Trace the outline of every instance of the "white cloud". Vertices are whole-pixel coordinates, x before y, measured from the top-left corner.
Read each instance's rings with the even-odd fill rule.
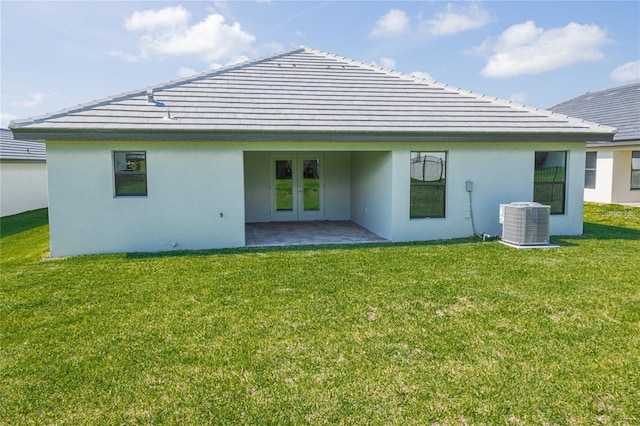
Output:
[[[484,40],[481,44],[477,45],[465,50],[464,53],[469,55],[482,57],[484,56],[488,56],[492,50],[492,47],[494,43],[493,39],[489,37]]]
[[[370,37],[376,38],[391,37],[403,34],[408,30],[409,23],[409,19],[404,11],[397,9],[391,9],[375,23],[373,30],[370,33]]]
[[[520,92],[516,93],[512,93],[509,99],[514,102],[520,103],[521,104],[525,104],[527,100],[527,94],[523,92]]]
[[[394,69],[396,65],[396,61],[394,59],[385,57],[381,57],[380,60],[381,66],[387,69]]]
[[[235,57],[251,49],[251,45],[255,40],[255,36],[243,30],[238,22],[231,25],[225,23],[225,18],[217,13],[211,13],[203,21],[190,25],[190,13],[181,6],[154,10],[136,11],[125,20],[125,27],[131,31],[143,31],[139,41],[139,55],[133,55],[116,51],[109,52],[112,56],[116,56],[131,62],[156,56],[195,56],[209,63]]]
[[[180,67],[177,74],[181,77],[184,78],[189,77],[193,75],[197,74],[197,71],[189,67]]]
[[[420,71],[415,71],[409,74],[413,75],[416,79],[424,79],[428,81],[434,81],[435,79],[428,73]]]
[[[237,64],[248,61],[250,59],[246,56],[242,55],[238,55],[233,57],[228,61],[224,64],[218,63],[212,63],[209,65],[209,69],[213,70]]]
[[[281,44],[274,41],[265,44],[265,49],[270,52],[277,52],[285,50],[284,46]]]
[[[249,59],[247,56],[243,55],[238,55],[233,57],[227,62],[227,66],[228,66],[245,62],[249,60]]]
[[[142,30],[153,31],[161,29],[181,27],[186,26],[190,17],[190,13],[180,5],[173,7],[167,7],[162,9],[154,10],[155,9],[140,11],[136,11],[130,16],[125,19],[125,28],[130,31],[138,31]]]
[[[610,75],[611,79],[622,82],[640,80],[640,60],[636,60],[638,61],[633,61],[620,66],[613,70]]]
[[[17,119],[18,117],[12,114],[3,112],[1,113],[0,114],[0,126],[4,128],[7,128],[11,121]]]
[[[111,51],[106,51],[107,55],[112,56],[127,62],[134,63],[139,62],[140,58],[136,55],[125,52],[124,52],[117,50],[109,50]]]
[[[371,61],[371,65],[375,67],[381,67],[388,70],[393,70],[396,64],[396,62],[393,58],[382,57],[379,59],[379,63],[375,61]]]
[[[36,93],[32,93],[30,97],[18,103],[20,106],[29,108],[38,106],[39,105],[47,98],[53,95],[39,92],[34,92]]]
[[[501,34],[495,42],[483,43],[485,49],[493,51],[481,73],[484,77],[505,78],[525,74],[536,74],[572,65],[577,63],[597,61],[604,56],[601,48],[609,42],[605,31],[594,24],[583,25],[572,22],[564,27],[545,30],[537,27],[533,21],[528,21],[510,27]]]
[[[434,19],[427,19],[422,22],[422,27],[429,33],[436,36],[453,35],[457,33],[482,27],[494,20],[493,16],[488,12],[482,9],[476,4],[472,4],[467,7],[462,7],[449,3],[445,11],[435,15]]]

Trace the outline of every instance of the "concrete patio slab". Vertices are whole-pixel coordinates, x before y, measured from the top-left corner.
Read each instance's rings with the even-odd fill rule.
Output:
[[[312,221],[308,222],[283,222],[249,223],[245,224],[246,247],[275,246],[334,244],[353,244],[390,242],[385,239],[351,221]]]

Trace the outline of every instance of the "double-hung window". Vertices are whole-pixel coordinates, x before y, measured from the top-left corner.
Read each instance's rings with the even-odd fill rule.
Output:
[[[544,205],[551,205],[550,214],[565,214],[566,174],[566,161],[567,153],[564,151],[542,151],[535,153],[534,190],[533,200]]]
[[[115,193],[116,196],[147,196],[147,180],[146,151],[115,151],[113,154],[114,161]]]
[[[411,152],[410,159],[410,218],[445,218],[446,183],[446,170],[447,152]]]
[[[640,190],[640,151],[632,151],[631,168],[631,179],[630,190]]]
[[[586,152],[585,173],[585,183],[584,188],[591,189],[596,189],[596,174],[597,156],[597,152]]]

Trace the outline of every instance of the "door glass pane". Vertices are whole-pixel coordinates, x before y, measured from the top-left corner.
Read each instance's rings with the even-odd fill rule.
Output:
[[[319,159],[314,159],[312,160],[303,160],[303,209],[306,211],[318,211],[320,208],[320,182],[318,169],[319,167]]]
[[[275,160],[276,170],[276,193],[275,195],[276,211],[293,211],[293,191],[292,168],[292,160]]]

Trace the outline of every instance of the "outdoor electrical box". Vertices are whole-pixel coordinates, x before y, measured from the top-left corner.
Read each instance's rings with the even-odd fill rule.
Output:
[[[466,191],[468,192],[472,192],[473,190],[473,181],[469,180],[467,180],[466,183]]]

